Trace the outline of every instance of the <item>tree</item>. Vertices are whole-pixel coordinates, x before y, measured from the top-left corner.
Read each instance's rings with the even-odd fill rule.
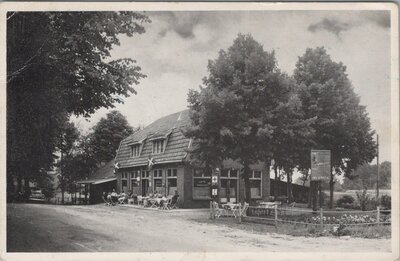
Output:
[[[59,185],[62,195],[62,204],[64,204],[64,193],[69,180],[65,177],[68,177],[64,171],[65,162],[69,157],[72,153],[72,149],[73,149],[75,144],[79,137],[79,130],[75,127],[74,123],[69,122],[65,122],[62,127],[62,131],[59,138],[58,149],[61,155],[59,165],[59,172],[60,170],[59,179],[60,182]]]
[[[99,122],[93,127],[93,132],[88,135],[89,141],[89,145],[92,151],[94,159],[99,163],[103,162],[107,162],[115,158],[116,152],[118,148],[121,141],[128,136],[134,132],[132,127],[129,124],[125,116],[118,111],[114,110],[106,114],[105,118],[101,118]]]
[[[290,79],[280,72],[277,66],[274,52],[269,53],[263,50],[262,46],[249,35],[243,35],[239,34],[227,51],[221,50],[217,59],[208,63],[209,76],[203,79],[204,86],[199,91],[190,91],[188,99],[191,114],[192,126],[187,132],[187,136],[194,139],[193,161],[197,160],[206,165],[211,164],[212,167],[220,166],[222,160],[228,158],[237,160],[243,165],[242,174],[245,183],[246,201],[250,202],[250,165],[260,161],[264,161],[268,170],[273,156],[272,142],[278,126],[282,126],[278,113],[295,107],[295,101],[291,99]]]
[[[296,94],[297,88],[293,80],[284,75],[281,85],[280,83],[281,88],[288,91],[279,96],[280,102],[274,109],[273,117],[269,121],[275,123],[275,129],[273,133],[273,138],[268,145],[271,147],[274,163],[275,178],[277,181],[278,175],[278,169],[283,171],[286,176],[288,201],[291,202],[291,187],[293,171],[295,168],[300,169],[303,165],[301,161],[303,155],[307,152],[307,148],[313,144],[314,131],[311,125],[315,120],[315,118],[308,119],[306,118],[302,109],[302,105],[297,93]],[[277,186],[275,186],[274,195],[277,200]],[[285,85],[285,89],[281,87]]]
[[[364,188],[371,189],[376,189],[377,173],[377,165],[375,164],[371,165],[367,164],[363,164],[365,165],[360,166],[355,170],[349,176],[345,178],[343,184],[343,188],[347,190],[360,190]],[[391,188],[391,162],[385,161],[380,164],[380,178],[379,182],[380,188],[389,189]]]
[[[119,35],[126,35],[130,37],[144,32],[143,23],[150,22],[146,15],[133,12],[8,12],[7,17],[7,166],[8,181],[11,185],[14,176],[20,181],[23,177],[26,182],[39,176],[42,169],[49,169],[53,163],[58,135],[71,114],[88,116],[101,107],[112,108],[116,102],[123,102],[122,98],[136,92],[133,87],[145,76],[132,59],[110,60],[110,51],[115,45],[119,45]]]
[[[343,174],[347,177],[357,166],[371,161],[376,156],[376,145],[373,139],[374,131],[371,130],[370,121],[365,106],[361,106],[359,97],[356,95],[346,73],[346,67],[341,63],[337,63],[332,60],[323,47],[312,49],[307,49],[304,55],[299,58],[294,72],[294,76],[299,87],[299,96],[302,102],[303,108],[307,118],[316,117],[315,121],[312,125],[315,131],[315,142],[314,149],[326,149],[331,150],[332,166],[334,170],[334,174],[339,175]],[[332,208],[333,196],[333,188],[334,184],[333,174],[330,183],[330,204]],[[310,165],[309,153],[306,153],[303,162]],[[310,166],[304,165],[309,168]]]

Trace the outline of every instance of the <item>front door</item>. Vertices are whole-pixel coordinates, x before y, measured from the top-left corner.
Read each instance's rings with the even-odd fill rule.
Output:
[[[149,180],[145,179],[142,179],[142,196],[146,196],[148,194]]]

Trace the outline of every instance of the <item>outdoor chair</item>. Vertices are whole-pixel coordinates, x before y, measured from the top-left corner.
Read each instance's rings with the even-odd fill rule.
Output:
[[[224,208],[220,208],[218,203],[216,202],[214,202],[213,205],[215,216],[216,218],[220,218],[222,216],[226,216],[226,210]]]
[[[157,201],[154,197],[153,199],[149,199],[150,207],[151,208],[158,208]]]
[[[143,204],[143,197],[141,196],[137,196],[137,203],[138,205]]]
[[[118,203],[122,205],[122,204],[126,204],[127,202],[127,197],[125,196],[126,197],[122,197],[118,198]]]
[[[106,206],[111,206],[111,202],[106,199],[103,197],[102,198]]]
[[[118,198],[113,196],[112,195],[110,202],[111,205],[114,206],[118,204]]]
[[[168,198],[165,202],[164,200],[161,207],[161,210],[170,210],[171,208],[171,206],[172,198]]]
[[[243,206],[240,213],[239,212],[239,216],[247,216],[247,211],[249,207],[249,203],[245,202],[243,205]]]
[[[179,197],[180,196],[173,196],[171,200],[170,209],[177,209],[178,207],[177,208],[177,204]]]

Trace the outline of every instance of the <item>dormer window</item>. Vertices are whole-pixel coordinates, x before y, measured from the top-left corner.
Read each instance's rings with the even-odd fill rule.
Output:
[[[154,140],[153,142],[152,153],[155,154],[159,154],[164,152],[164,139],[157,139],[159,140]]]
[[[131,147],[130,156],[132,157],[136,157],[140,156],[140,144],[135,144],[137,145],[132,145]]]

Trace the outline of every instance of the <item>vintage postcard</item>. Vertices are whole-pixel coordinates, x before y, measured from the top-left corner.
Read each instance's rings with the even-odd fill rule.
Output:
[[[399,258],[399,111],[398,6],[392,3],[190,3],[54,2],[12,2],[0,4],[1,34],[1,160],[1,260],[265,260],[394,260]]]

